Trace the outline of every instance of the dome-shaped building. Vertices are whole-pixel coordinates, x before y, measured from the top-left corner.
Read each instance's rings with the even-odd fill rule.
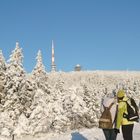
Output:
[[[74,69],[76,71],[81,71],[81,66],[78,64],[77,64]]]

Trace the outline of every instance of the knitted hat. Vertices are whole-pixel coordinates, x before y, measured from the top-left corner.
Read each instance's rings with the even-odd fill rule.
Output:
[[[117,97],[120,98],[124,97],[125,95],[125,94],[124,90],[119,90],[117,94]]]

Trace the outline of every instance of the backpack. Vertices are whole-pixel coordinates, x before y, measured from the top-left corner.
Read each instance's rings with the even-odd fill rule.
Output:
[[[123,116],[125,119],[126,117],[128,121],[134,121],[138,122],[139,120],[138,108],[137,104],[136,104],[134,99],[132,98],[128,99],[130,100],[130,103],[127,102],[129,101],[125,101],[127,105],[127,110],[128,114],[124,113]]]
[[[112,129],[113,126],[111,113],[110,110],[114,103],[111,103],[109,107],[105,107],[103,104],[104,110],[99,120],[99,128],[106,129]]]

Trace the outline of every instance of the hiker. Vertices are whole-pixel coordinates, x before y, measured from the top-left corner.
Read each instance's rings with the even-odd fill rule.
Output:
[[[128,120],[124,115],[124,114],[128,114],[126,101],[129,102],[129,99],[126,95],[124,91],[125,90],[119,90],[117,94],[118,102],[118,106],[117,121],[117,128],[118,130],[121,126],[122,130],[123,138],[125,140],[133,140],[133,137],[132,132],[133,134],[134,121],[128,121]]]
[[[114,95],[116,94],[111,93],[113,94],[109,94],[103,98],[101,106],[101,109],[102,115],[99,120],[99,128],[101,128],[102,129],[105,136],[106,140],[116,140],[117,135],[119,132],[119,130],[115,128],[116,122],[116,117],[117,119],[116,115],[117,111],[116,108],[117,110],[117,100],[115,96]],[[110,109],[108,110],[107,111],[109,112],[106,112],[106,109]]]

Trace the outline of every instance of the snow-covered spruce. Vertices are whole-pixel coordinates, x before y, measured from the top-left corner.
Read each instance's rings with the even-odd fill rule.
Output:
[[[98,119],[100,115],[100,105],[102,97],[109,93],[116,93],[118,89],[123,88],[126,92],[128,96],[132,96],[136,99],[138,106],[140,101],[140,72],[116,71],[102,71],[68,72],[63,72],[47,73],[43,64],[42,59],[41,51],[38,52],[36,65],[32,72],[33,73],[26,73],[23,66],[23,58],[22,49],[20,48],[18,43],[16,43],[16,47],[14,51],[13,50],[7,65],[6,63],[1,50],[0,55],[0,119],[0,135],[7,136],[15,135],[19,136],[24,135],[35,135],[40,133],[44,133],[57,132],[57,133],[64,132],[75,129],[84,128],[90,128],[98,126]]]

